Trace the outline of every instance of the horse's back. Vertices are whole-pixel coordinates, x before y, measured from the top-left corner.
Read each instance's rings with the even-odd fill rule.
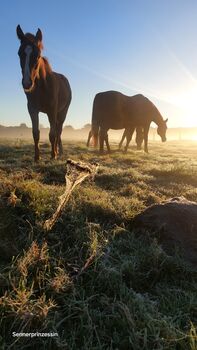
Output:
[[[53,72],[54,77],[59,90],[60,92],[61,90],[62,94],[67,95],[69,96],[71,93],[71,89],[68,79],[62,74],[55,72]]]
[[[102,125],[109,128],[115,129],[124,128],[124,124],[123,120],[124,116],[124,107],[126,96],[119,92],[113,91],[108,91],[104,92],[101,92],[97,94],[96,94],[93,105],[93,112],[92,119],[97,119],[100,123]]]
[[[94,101],[94,103],[98,105],[98,106],[102,105],[107,106],[109,106],[115,103],[122,101],[127,96],[121,93],[116,91],[110,90],[111,91],[100,92],[96,94]]]
[[[70,104],[72,95],[71,88],[68,79],[62,74],[55,72],[53,72],[54,77],[57,91],[58,97],[58,108],[59,110],[62,109]]]
[[[135,94],[137,95],[130,96],[129,99],[130,104],[134,105],[138,106],[137,105],[142,107],[153,106],[153,103],[146,97],[142,94]]]
[[[108,128],[114,129],[118,129],[125,128],[131,126],[142,126],[150,120],[153,112],[156,108],[152,102],[148,98],[141,94],[137,94],[132,96],[128,96],[116,91],[107,91],[105,92],[101,92],[96,95],[94,100],[92,120],[97,120],[101,126]]]
[[[123,113],[127,110],[131,111],[133,106],[144,106],[150,103],[151,103],[144,95],[140,94],[138,94],[131,96],[124,95],[124,94],[117,91],[111,91],[101,92],[97,94],[96,95],[94,101],[94,107],[96,112],[108,113],[110,111],[114,113],[116,112],[119,113],[123,112]]]
[[[138,95],[131,96],[129,99],[127,107],[128,107],[130,114],[131,118],[134,120],[135,124],[137,123],[143,125],[150,122],[153,119],[154,115],[159,113],[158,110],[154,104],[148,98],[141,94],[136,94]]]

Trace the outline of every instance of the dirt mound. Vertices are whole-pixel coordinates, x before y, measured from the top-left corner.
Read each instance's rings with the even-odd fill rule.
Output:
[[[144,229],[155,234],[161,244],[168,254],[173,254],[177,248],[181,249],[184,258],[197,267],[197,203],[189,201],[183,197],[176,197],[156,205],[149,207],[133,219],[132,223],[137,230],[141,230]]]

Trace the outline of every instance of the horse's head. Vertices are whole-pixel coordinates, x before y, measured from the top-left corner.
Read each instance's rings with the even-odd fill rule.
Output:
[[[167,123],[168,119],[164,120],[163,120],[158,127],[157,130],[158,135],[161,137],[162,142],[165,142],[166,141],[166,137]]]
[[[17,35],[21,43],[18,53],[20,59],[20,63],[22,71],[22,83],[23,87],[26,92],[30,92],[33,88],[34,86],[34,82],[38,72],[39,60],[41,56],[42,44],[42,33],[40,29],[38,29],[36,34],[35,36],[32,34],[28,33],[24,34],[19,24],[16,29]]]

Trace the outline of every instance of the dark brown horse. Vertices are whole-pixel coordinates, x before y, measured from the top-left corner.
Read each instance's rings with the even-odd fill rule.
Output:
[[[35,36],[29,33],[24,34],[20,26],[18,24],[16,31],[17,31],[17,35],[21,43],[18,53],[22,72],[22,85],[27,98],[27,103],[28,109],[32,122],[32,129],[35,147],[35,161],[39,161],[39,139],[40,135],[39,128],[39,112],[47,113],[50,125],[50,130],[49,137],[51,144],[51,156],[54,160],[57,156],[57,152],[59,147],[59,155],[63,153],[61,138],[62,129],[71,100],[71,89],[67,78],[61,74],[53,72],[46,58],[41,56],[41,52],[43,47],[42,40],[42,33],[39,28]]]
[[[110,148],[108,140],[108,135],[107,133],[109,129],[127,129],[127,141],[125,151],[127,151],[130,140],[131,142],[132,135],[136,127],[141,127],[144,131],[144,149],[148,154],[148,134],[151,122],[153,121],[158,125],[157,132],[160,136],[163,142],[166,141],[167,120],[164,121],[160,113],[154,104],[146,97],[140,94],[129,97],[119,92],[113,91],[108,91],[106,92],[98,93],[95,97],[93,105],[92,120],[92,127],[91,131],[94,139],[94,145],[97,146],[98,142],[98,135],[100,142],[100,152],[103,152],[104,148],[104,140],[108,150],[110,153]]]

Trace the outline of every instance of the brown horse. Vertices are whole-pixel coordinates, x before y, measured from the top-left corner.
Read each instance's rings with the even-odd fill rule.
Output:
[[[27,98],[27,103],[28,109],[32,122],[32,129],[35,147],[35,161],[39,161],[39,139],[40,135],[39,126],[39,112],[47,113],[50,125],[50,130],[49,137],[51,144],[51,156],[54,160],[57,156],[57,152],[59,147],[59,155],[63,153],[61,138],[62,129],[71,100],[71,89],[67,78],[61,74],[53,72],[46,58],[41,56],[41,52],[43,48],[42,39],[42,33],[40,29],[38,29],[36,35],[29,33],[24,34],[19,24],[16,29],[17,35],[21,43],[18,53],[22,72],[22,85]]]
[[[100,146],[100,152],[103,152],[104,148],[104,140],[106,144],[108,152],[110,152],[110,148],[108,140],[108,135],[107,133],[109,129],[127,129],[127,142],[124,150],[127,151],[130,140],[131,142],[132,135],[136,127],[141,127],[144,131],[144,149],[148,154],[148,134],[151,122],[155,122],[158,126],[157,131],[161,138],[163,143],[166,141],[167,119],[164,121],[160,113],[154,104],[146,97],[140,94],[129,97],[119,92],[113,91],[108,91],[106,92],[98,93],[95,97],[93,105],[92,120],[92,127],[91,131],[94,139],[94,145],[97,146],[98,142],[98,136],[99,134]]]

